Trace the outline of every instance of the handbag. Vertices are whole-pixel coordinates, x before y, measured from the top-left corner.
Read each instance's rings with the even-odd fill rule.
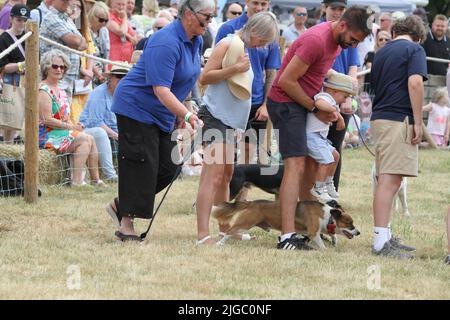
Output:
[[[13,85],[9,84],[3,83],[3,90],[0,96],[0,128],[9,129],[21,130],[23,128],[25,112],[25,89],[17,85],[13,81]]]

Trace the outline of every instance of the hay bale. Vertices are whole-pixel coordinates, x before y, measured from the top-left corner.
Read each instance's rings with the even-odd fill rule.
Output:
[[[42,185],[55,185],[67,183],[68,172],[69,168],[65,156],[48,150],[42,149],[39,152],[39,183]],[[0,156],[6,157],[19,160],[24,160],[24,145],[19,144],[15,145],[0,144]]]

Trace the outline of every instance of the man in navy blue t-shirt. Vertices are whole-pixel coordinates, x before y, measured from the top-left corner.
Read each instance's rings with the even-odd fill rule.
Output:
[[[373,254],[404,259],[414,258],[413,256],[401,251],[414,251],[415,248],[401,244],[398,239],[392,236],[390,230],[390,215],[393,199],[402,181],[402,177],[409,176],[414,177],[418,175],[418,145],[421,141],[422,135],[422,123],[423,83],[427,78],[427,68],[425,51],[418,43],[427,36],[421,19],[416,16],[410,16],[395,23],[392,29],[394,40],[386,44],[375,56],[371,73],[371,85],[375,92],[371,121],[375,142],[377,184],[374,196],[373,206],[374,222],[374,233]]]

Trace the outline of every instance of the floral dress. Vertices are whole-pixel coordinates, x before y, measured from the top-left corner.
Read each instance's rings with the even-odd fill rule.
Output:
[[[40,120],[39,127],[39,148],[53,150],[60,153],[65,153],[80,132],[79,131],[60,129],[55,129],[47,126]],[[53,118],[67,122],[70,116],[70,107],[66,93],[63,89],[59,89],[59,96],[45,84],[41,84],[40,90],[45,92],[52,98],[52,114]]]

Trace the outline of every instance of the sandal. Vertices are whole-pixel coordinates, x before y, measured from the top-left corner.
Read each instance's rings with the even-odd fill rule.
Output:
[[[91,185],[95,186],[96,187],[107,188],[108,186],[102,181],[104,180],[100,180],[100,179],[98,180],[93,180],[91,181]]]
[[[219,232],[219,237],[226,240],[230,238],[238,240],[246,241],[255,240],[256,238],[256,236],[253,236],[248,233],[243,233],[240,238],[238,238],[234,235],[228,235],[224,232]]]
[[[209,240],[212,239],[210,235],[209,235],[205,236],[205,237],[201,239],[196,241],[196,246],[202,245],[206,245],[209,243],[205,243]]]
[[[120,228],[122,218],[119,212],[119,202],[118,198],[114,198],[115,210],[111,203],[108,204],[105,209],[112,219],[117,228]]]
[[[71,187],[76,188],[87,186],[87,183],[84,181],[83,181],[80,183],[71,182]]]
[[[143,240],[142,238],[136,235],[128,235],[124,234],[119,231],[117,231],[116,230],[115,235],[119,240],[123,242],[130,241],[142,242]]]

